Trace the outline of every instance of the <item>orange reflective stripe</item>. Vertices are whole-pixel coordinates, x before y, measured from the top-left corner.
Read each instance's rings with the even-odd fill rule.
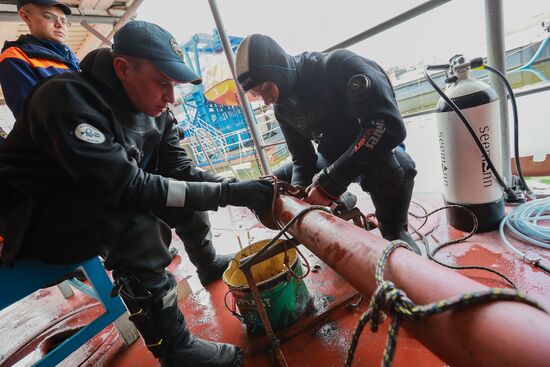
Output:
[[[0,55],[0,62],[2,62],[8,58],[14,58],[22,60],[29,64],[33,68],[43,68],[54,67],[60,69],[68,69],[68,66],[62,62],[47,59],[39,58],[30,58],[19,48],[14,46],[7,49]]]

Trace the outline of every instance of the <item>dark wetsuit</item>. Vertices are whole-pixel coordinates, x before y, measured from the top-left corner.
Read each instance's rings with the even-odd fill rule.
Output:
[[[192,250],[210,243],[209,221],[204,210],[216,210],[220,203],[219,183],[223,178],[198,170],[179,145],[179,138],[170,113],[164,113],[154,118],[137,111],[128,99],[113,70],[111,53],[107,48],[91,52],[82,62],[82,73],[66,73],[50,79],[31,92],[27,105],[4,144],[0,145],[0,232],[6,239],[2,254],[4,262],[22,257],[57,263],[76,262],[101,254],[106,258],[106,267],[146,278],[162,272],[172,259],[168,249],[171,239],[170,227],[176,227],[187,248]],[[187,197],[185,207],[166,207],[169,179],[188,182],[199,190],[197,195]]]
[[[317,171],[332,164],[331,171],[342,187],[355,181],[359,182],[364,191],[369,192],[376,208],[376,216],[381,222],[394,224],[406,222],[416,172],[414,163],[408,154],[399,146],[405,138],[406,130],[396,102],[391,84],[384,71],[374,62],[346,50],[337,50],[329,53],[303,53],[299,56],[287,58],[287,66],[276,71],[288,77],[279,79],[289,82],[282,85],[282,99],[275,106],[275,116],[279,122],[292,156],[292,167],[287,166],[275,171],[276,175],[297,185],[308,186]],[[312,141],[318,144],[316,152]]]

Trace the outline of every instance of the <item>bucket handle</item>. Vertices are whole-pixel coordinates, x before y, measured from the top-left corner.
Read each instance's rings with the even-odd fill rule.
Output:
[[[242,315],[237,312],[236,307],[235,297],[231,294],[232,300],[232,308],[228,305],[227,298],[227,297],[231,292],[231,290],[229,290],[225,293],[224,298],[224,303],[226,308],[231,312],[233,316],[237,318],[240,322],[248,327],[252,327],[255,325],[250,325],[247,321]]]
[[[303,253],[299,250],[297,246],[294,247],[301,258],[302,259],[307,270],[306,271],[302,276],[298,275],[292,270],[290,265],[289,264],[289,258],[287,250],[285,245],[285,252],[284,261],[285,267],[286,267],[289,274],[294,278],[298,280],[299,280],[303,279],[308,276],[311,270],[311,267],[307,259]],[[290,240],[294,240],[295,242],[295,239],[288,239]]]

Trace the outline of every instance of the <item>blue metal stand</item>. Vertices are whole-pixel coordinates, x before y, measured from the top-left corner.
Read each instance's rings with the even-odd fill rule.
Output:
[[[40,289],[52,284],[81,267],[92,286],[91,288],[80,282],[78,288],[100,301],[105,308],[105,312],[86,326],[60,344],[34,365],[48,367],[57,365],[73,352],[110,324],[128,311],[119,297],[110,298],[112,284],[99,258],[99,256],[81,263],[66,265],[51,265],[35,261],[27,260],[17,261],[11,269],[0,265],[0,282],[2,290],[0,297],[0,310],[1,310]]]

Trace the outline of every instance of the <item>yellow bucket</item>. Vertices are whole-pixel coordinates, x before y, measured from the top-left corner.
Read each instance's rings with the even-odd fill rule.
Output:
[[[309,294],[303,279],[297,279],[291,276],[284,263],[285,253],[283,252],[261,262],[251,267],[251,271],[260,292],[261,298],[273,329],[279,329],[285,327],[299,319],[305,310],[309,300]],[[239,269],[236,261],[231,261],[230,265],[223,275],[223,280],[227,284],[244,321],[250,327],[263,326],[244,273]],[[295,248],[287,250],[289,268],[298,276],[303,275],[302,265]],[[263,240],[246,247],[235,255],[236,260],[240,260],[257,252],[267,244],[270,240]]]

